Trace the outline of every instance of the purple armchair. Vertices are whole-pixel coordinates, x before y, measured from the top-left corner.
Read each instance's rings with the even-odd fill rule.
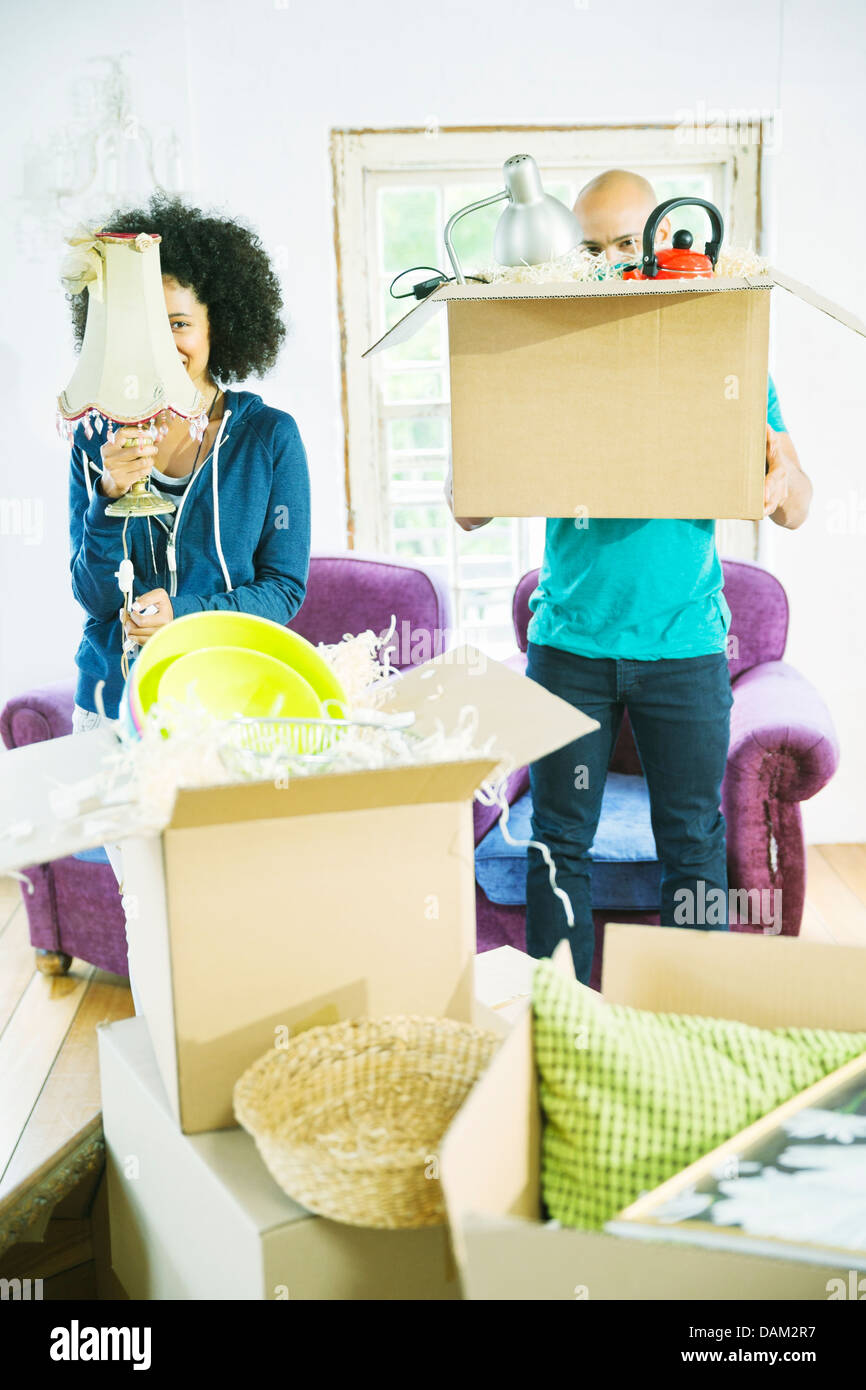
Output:
[[[431,576],[416,567],[352,553],[311,557],[306,597],[302,606],[288,626],[313,642],[338,642],[345,634],[371,629],[379,635],[389,628],[392,615],[396,618],[395,637],[388,647],[392,665],[400,668],[421,663],[442,648],[450,617],[447,595]],[[31,942],[37,950],[37,964],[45,974],[65,973],[74,956],[121,976],[128,973],[125,917],[111,865],[68,857],[26,869],[35,889],[31,896],[22,884],[22,894],[29,920]],[[0,714],[0,732],[7,749],[71,734],[75,684],[70,679],[12,698]]]
[[[789,603],[777,578],[754,563],[723,560],[726,598],[732,614],[728,653],[734,700],[727,768],[722,791],[722,806],[727,824],[729,887],[781,891],[782,935],[799,934],[805,895],[805,852],[800,803],[812,796],[832,778],[838,764],[838,746],[832,720],[817,691],[792,667],[782,661],[787,636]],[[476,884],[479,951],[507,943],[525,950],[525,906],[491,903],[481,887]],[[518,582],[513,601],[513,620],[519,651],[510,663],[525,668],[530,596],[536,586],[538,571],[533,569]],[[658,923],[658,913],[617,911],[594,912],[597,945],[592,984],[600,983],[604,920]],[[611,771],[639,776],[641,769],[627,714],[609,766]],[[499,819],[499,808],[475,806],[476,847]],[[528,768],[513,773],[507,798],[512,805],[529,789]],[[735,930],[760,931],[762,927],[732,923]]]

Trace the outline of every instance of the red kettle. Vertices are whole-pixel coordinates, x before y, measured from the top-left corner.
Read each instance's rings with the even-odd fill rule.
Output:
[[[723,219],[717,207],[709,202],[698,198],[681,197],[668,200],[657,206],[647,220],[643,234],[643,255],[641,264],[624,272],[623,279],[708,278],[712,276],[723,238]],[[684,205],[703,207],[707,211],[712,225],[712,239],[706,243],[703,253],[692,251],[692,234],[683,228],[675,232],[671,248],[655,251],[655,239],[660,222],[673,208]]]

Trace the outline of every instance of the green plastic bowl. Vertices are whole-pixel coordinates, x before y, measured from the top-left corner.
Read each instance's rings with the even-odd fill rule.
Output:
[[[173,620],[147,641],[133,663],[129,683],[129,704],[133,721],[140,733],[147,713],[157,700],[163,677],[175,662],[193,653],[217,647],[244,648],[273,658],[303,678],[316,694],[326,717],[344,717],[346,702],[345,692],[330,667],[312,644],[298,634],[271,620],[248,614],[210,611],[192,614]]]
[[[287,665],[273,657],[248,648],[224,646],[207,648],[178,658],[168,666],[161,678],[158,695],[159,708],[170,719],[170,702],[175,700],[183,704],[200,703],[217,719],[247,718],[321,718],[321,703],[309,682]]]

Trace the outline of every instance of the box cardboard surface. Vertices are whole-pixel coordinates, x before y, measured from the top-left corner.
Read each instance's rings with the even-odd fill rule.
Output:
[[[276,1043],[278,1027],[293,1031],[363,1015],[414,1013],[471,1021],[476,940],[472,793],[506,755],[517,767],[585,734],[598,724],[527,678],[465,646],[448,652],[402,676],[391,709],[414,709],[419,733],[432,733],[438,719],[450,731],[466,705],[478,710],[478,744],[494,739],[491,756],[469,760],[292,779],[286,789],[264,782],[178,792],[171,821],[160,835],[131,833],[122,839],[130,967],[173,1113],[186,1134],[233,1126],[232,1089],[241,1072]],[[12,843],[0,839],[0,873],[102,843],[106,833],[88,829],[88,818],[55,834],[47,798],[54,781],[71,781],[112,742],[105,730],[36,745],[6,755],[0,799],[0,831],[22,816],[22,796],[35,828],[30,838]]]
[[[775,269],[766,275],[736,279],[441,286],[380,338],[364,356],[407,342],[444,301],[447,310],[451,384],[451,445],[455,516],[504,516],[762,519],[763,505],[770,293],[778,284],[859,334],[866,334],[866,326],[852,314]]]
[[[638,1239],[651,1238],[709,1247],[751,1249],[761,1254],[780,1254],[825,1263],[832,1259],[844,1260],[849,1271],[866,1271],[866,1248],[844,1248],[794,1234],[788,1238],[780,1234],[760,1234],[752,1228],[717,1224],[711,1217],[697,1213],[671,1223],[661,1210],[667,1203],[705,1181],[711,1182],[720,1170],[728,1175],[739,1175],[741,1163],[756,1159],[758,1167],[766,1162],[761,1149],[777,1140],[781,1129],[804,1110],[831,1110],[843,1115],[853,1087],[862,1092],[866,1082],[866,1052],[853,1059],[777,1107],[651,1191],[643,1194],[604,1226],[609,1233]],[[862,1211],[862,1193],[856,1199]]]
[[[509,1027],[522,1013],[524,1002],[531,995],[533,970],[536,962],[525,953],[510,946],[506,945],[477,955],[475,959],[475,989],[476,999]]]
[[[98,1030],[113,1269],[132,1300],[281,1300],[386,1299],[441,1300],[461,1297],[446,1226],[412,1231],[384,1231],[356,1228],[317,1217],[290,1199],[270,1176],[250,1136],[240,1128],[187,1137],[179,1132],[160,1076],[144,1019],[137,1017]]]
[[[540,1191],[541,1118],[532,1043],[532,1007],[527,1005],[489,1068],[456,1117],[440,1148],[440,1169],[465,1296],[474,1299],[614,1300],[719,1299],[827,1299],[829,1280],[848,1279],[848,1269],[618,1236],[556,1227],[541,1222]],[[612,924],[606,930],[602,991],[607,1000],[645,1009],[739,1019],[757,1027],[806,1026],[858,1031],[866,1028],[866,949],[739,934]],[[559,947],[556,962],[573,975],[568,948]]]

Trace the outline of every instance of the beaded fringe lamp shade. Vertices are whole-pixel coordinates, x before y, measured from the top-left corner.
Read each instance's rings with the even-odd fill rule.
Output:
[[[73,248],[60,274],[69,292],[89,294],[86,328],[80,356],[68,386],[58,397],[58,429],[69,441],[80,421],[88,437],[105,426],[109,443],[115,426],[140,426],[158,437],[157,418],[170,413],[188,420],[191,436],[200,438],[207,423],[201,395],[184,368],[175,345],[166,312],[158,245],[161,237],[144,234],[96,234],[85,231],[68,239]],[[105,510],[116,515],[147,515],[174,510],[174,505],[148,491],[145,480],[140,480]]]

